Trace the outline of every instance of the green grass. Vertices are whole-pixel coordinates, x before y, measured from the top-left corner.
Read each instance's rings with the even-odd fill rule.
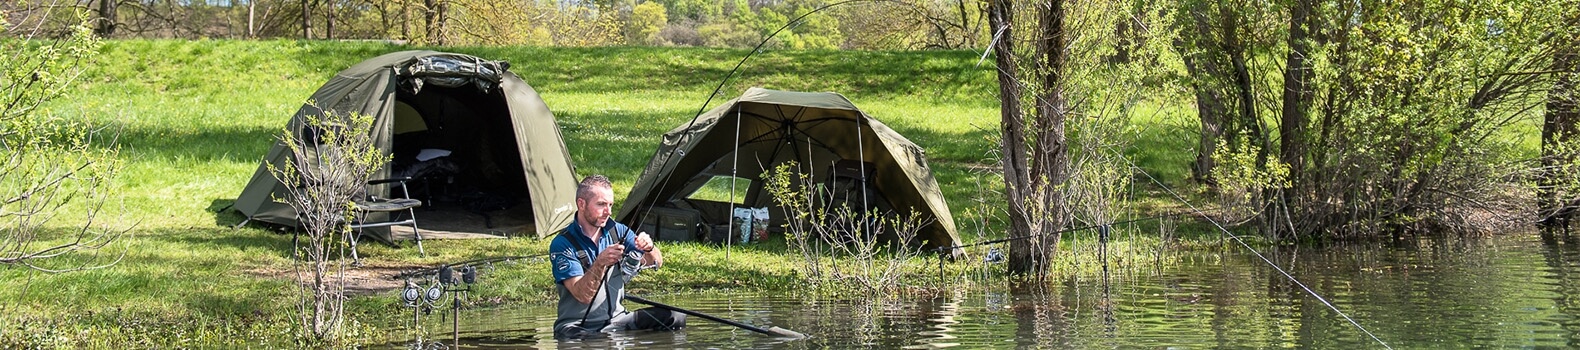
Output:
[[[181,347],[227,345],[289,346],[296,289],[289,280],[291,236],[254,226],[232,229],[243,217],[225,209],[250,179],[279,129],[318,86],[339,70],[375,55],[412,48],[378,43],[136,40],[107,42],[75,91],[46,107],[52,115],[101,123],[117,133],[123,171],[112,185],[108,212],[97,219],[107,228],[131,230],[101,257],[73,257],[56,263],[104,261],[124,251],[124,259],[110,268],[54,275],[0,266],[0,344],[31,344],[46,347]],[[754,55],[712,100],[709,109],[755,85],[772,89],[837,92],[924,148],[966,242],[1003,237],[1002,223],[984,217],[1002,196],[992,158],[998,126],[996,87],[991,66],[977,66],[978,52],[767,51]],[[466,48],[446,49],[505,61],[539,91],[556,115],[579,174],[608,174],[615,183],[616,201],[622,201],[665,132],[688,121],[747,50],[687,48]],[[792,291],[801,289],[794,255],[786,253],[782,242],[730,249],[698,244],[666,244],[667,265],[636,285],[642,293],[708,290]],[[1192,123],[1184,103],[1162,99],[1145,103],[1132,131],[1137,143],[1126,151],[1140,166],[1175,188],[1188,184]],[[546,251],[547,240],[522,238],[503,240],[431,240],[425,243],[429,255],[367,243],[361,252],[370,266],[419,267],[500,255],[539,255]],[[486,272],[479,299],[491,303],[547,302],[554,297],[547,264],[538,258],[499,263]],[[353,298],[347,309],[355,321],[349,342],[368,341],[402,315],[389,293]],[[1156,227],[1130,228],[1129,255],[1138,267],[1145,253],[1175,243],[1146,238]],[[68,232],[84,214],[75,210],[53,224],[51,231]],[[1072,233],[1065,245],[1072,251],[1087,251],[1092,238]],[[1144,193],[1143,207],[1167,207],[1160,194]],[[962,276],[976,264],[949,264],[947,275]],[[935,262],[921,261],[912,273],[932,277]],[[1179,229],[1186,237],[1211,231],[1188,225]],[[1064,268],[1080,269],[1073,257]]]

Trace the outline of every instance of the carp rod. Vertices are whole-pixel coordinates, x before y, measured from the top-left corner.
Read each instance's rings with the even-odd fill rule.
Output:
[[[410,278],[437,274],[441,269],[449,267],[450,268],[469,265],[480,264],[489,264],[514,260],[521,260],[547,257],[551,254],[546,254],[518,256],[503,256],[482,258],[451,263],[415,270],[405,271],[392,277],[392,279],[406,279]]]

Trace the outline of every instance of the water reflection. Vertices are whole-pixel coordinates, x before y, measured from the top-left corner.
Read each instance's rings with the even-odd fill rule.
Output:
[[[1558,235],[1546,238],[1533,234],[1467,240],[1411,241],[1387,247],[1363,244],[1271,249],[1263,253],[1364,327],[1364,332],[1255,256],[1229,249],[1184,253],[1160,268],[1149,266],[1139,271],[1114,271],[1112,276],[1059,276],[1057,282],[1010,288],[956,290],[934,297],[915,299],[808,299],[794,295],[653,295],[654,300],[764,327],[777,326],[812,335],[806,340],[777,339],[696,318],[682,332],[638,332],[613,334],[606,339],[552,340],[553,305],[461,312],[461,348],[528,348],[532,349],[639,348],[801,349],[820,348],[1207,348],[1379,348],[1366,330],[1396,348],[1489,347],[1580,347],[1580,239]],[[449,342],[449,320],[424,319],[429,336]],[[410,339],[391,339],[391,349],[410,343]]]
[[[1545,271],[1553,277],[1547,287],[1555,289],[1556,293],[1552,297],[1555,307],[1560,311],[1552,317],[1538,321],[1548,324],[1544,329],[1560,329],[1566,331],[1551,331],[1550,335],[1563,337],[1566,341],[1565,345],[1570,348],[1580,348],[1580,323],[1575,316],[1580,314],[1580,283],[1576,279],[1576,271],[1580,264],[1580,237],[1574,236],[1566,229],[1561,231],[1557,230],[1547,230],[1542,232],[1543,256],[1546,267]]]

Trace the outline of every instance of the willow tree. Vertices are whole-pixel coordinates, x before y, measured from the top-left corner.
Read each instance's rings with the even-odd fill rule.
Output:
[[[1001,115],[999,160],[1003,178],[1010,240],[1009,270],[1016,275],[1046,278],[1064,228],[1075,226],[1099,226],[1112,224],[1113,213],[1124,205],[1120,194],[1133,174],[1122,153],[1129,141],[1122,134],[1134,104],[1141,100],[1144,78],[1158,62],[1158,50],[1145,33],[1121,33],[1113,30],[1120,22],[1151,23],[1157,19],[1151,15],[1135,16],[1133,10],[1155,14],[1153,5],[1139,5],[1127,1],[1043,2],[1031,4],[1009,1],[994,1],[987,6],[999,86]],[[1135,59],[1116,60],[1125,39],[1138,45],[1125,45],[1125,54]]]
[[[1064,27],[1065,1],[1055,0],[1035,6],[1007,0],[995,0],[989,4],[989,24],[997,38],[993,46],[1000,90],[1001,118],[1001,159],[1010,228],[1009,238],[1019,238],[1010,245],[1009,270],[1013,274],[1045,276],[1049,268],[1052,254],[1058,247],[1059,237],[1055,232],[1068,222],[1064,212],[1065,196],[1058,189],[1068,178],[1068,159],[1064,128],[1067,103],[1062,90],[1067,51]],[[1032,73],[1038,84],[1023,83],[1016,50],[1017,26],[1027,22],[1015,20],[1018,12],[1033,12],[1038,16],[1032,33],[1037,39],[1035,53],[1030,56],[1036,63]],[[1028,117],[1021,105],[1026,88],[1031,90],[1035,114]]]

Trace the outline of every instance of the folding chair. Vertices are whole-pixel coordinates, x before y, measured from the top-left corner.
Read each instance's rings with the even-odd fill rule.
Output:
[[[369,181],[367,185],[397,184],[400,188],[401,198],[382,198],[370,195],[359,201],[353,201],[356,220],[349,225],[352,231],[348,233],[354,265],[360,265],[357,247],[360,236],[365,235],[364,229],[406,225],[411,227],[421,255],[426,256],[422,246],[422,240],[420,232],[416,224],[415,208],[422,206],[422,201],[409,198],[409,194],[406,184],[412,178],[393,178]],[[380,239],[384,243],[394,246],[393,241]],[[404,220],[400,217],[404,211]],[[381,212],[385,215],[376,215]]]

